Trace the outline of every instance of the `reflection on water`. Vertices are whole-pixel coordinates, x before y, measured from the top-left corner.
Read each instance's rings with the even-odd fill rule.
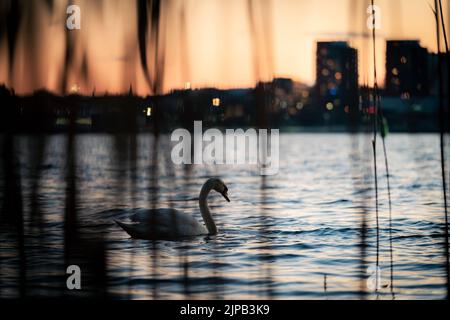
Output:
[[[161,135],[156,145],[151,135],[118,136],[85,134],[74,136],[75,166],[71,171],[67,148],[68,136],[56,135],[42,137],[22,136],[13,138],[14,155],[19,164],[15,173],[19,185],[24,223],[2,221],[0,228],[0,296],[93,296],[104,295],[124,299],[185,299],[237,298],[330,299],[360,298],[401,299],[444,298],[446,293],[443,247],[443,212],[437,135],[392,135],[388,137],[393,210],[392,233],[393,249],[393,270],[390,266],[388,207],[385,178],[381,175],[379,184],[380,212],[380,243],[381,289],[376,293],[367,288],[366,281],[372,276],[365,271],[376,262],[376,233],[369,144],[371,137],[363,135],[352,137],[346,134],[284,134],[280,136],[280,169],[278,175],[261,178],[254,167],[196,165],[188,167],[170,165],[168,136]],[[127,219],[127,208],[160,206],[176,208],[201,219],[196,198],[204,181],[211,176],[220,176],[228,186],[231,203],[226,203],[219,194],[210,194],[210,205],[219,228],[219,235],[198,237],[182,241],[156,241],[132,240],[112,219]],[[66,264],[78,264],[82,270],[82,290],[75,292],[66,290]],[[1,204],[5,214],[9,184],[7,157],[3,157],[1,177]],[[76,237],[69,242],[64,230],[69,201],[76,215]],[[2,151],[6,153],[8,138],[2,137]],[[68,191],[75,189],[73,199],[68,199]],[[362,237],[365,243],[363,259],[361,252]],[[391,270],[395,287],[391,294]],[[16,228],[22,225],[23,234]]]

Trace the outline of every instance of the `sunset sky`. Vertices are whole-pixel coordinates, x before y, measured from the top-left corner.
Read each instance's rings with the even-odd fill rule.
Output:
[[[289,77],[312,85],[315,80],[315,42],[325,40],[346,40],[359,51],[360,83],[372,82],[372,47],[366,22],[369,16],[366,12],[369,0],[253,0],[253,15],[249,14],[249,0],[163,0],[160,28],[160,45],[164,50],[164,72],[163,89],[184,88],[188,81],[192,88],[208,86],[224,88],[253,86],[257,79],[267,80],[275,76]],[[135,1],[119,0],[98,1],[81,0],[73,2],[81,7],[81,30],[71,31],[75,40],[75,62],[69,73],[69,87],[79,86],[84,93],[90,93],[95,89],[96,93],[111,92],[127,92],[131,83],[137,92],[142,95],[150,93],[140,65],[137,41],[137,21]],[[8,55],[6,39],[0,45],[0,82],[13,87],[21,94],[42,88],[58,91],[60,87],[65,44],[66,0],[59,0],[52,13],[43,5],[43,1],[34,1],[24,12],[25,17],[21,23],[12,77],[8,74]],[[432,51],[436,51],[434,18],[430,6],[434,0],[377,0],[376,4],[381,8],[381,29],[377,31],[377,65],[381,84],[384,78],[385,46],[385,39],[419,39],[422,45]],[[88,79],[83,81],[80,71],[83,56],[87,57]],[[445,21],[448,25],[448,1],[444,0]]]

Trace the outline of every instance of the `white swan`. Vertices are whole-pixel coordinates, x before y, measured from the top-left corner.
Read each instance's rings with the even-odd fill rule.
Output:
[[[185,214],[174,209],[165,208],[151,209],[137,209],[134,214],[130,217],[132,223],[126,223],[114,220],[115,222],[127,232],[132,238],[149,239],[174,239],[184,237],[209,234],[213,235],[217,233],[217,228],[210,212],[207,202],[207,197],[210,191],[214,190],[218,192],[229,202],[228,193],[228,189],[222,180],[215,178],[210,178],[204,184],[200,192],[199,201],[200,211],[204,221],[204,225],[197,221],[193,216]]]

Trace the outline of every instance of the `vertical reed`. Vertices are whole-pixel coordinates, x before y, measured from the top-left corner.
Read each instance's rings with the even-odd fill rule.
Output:
[[[378,115],[378,101],[379,93],[377,79],[376,56],[376,37],[375,33],[376,17],[375,12],[373,8],[374,4],[374,0],[371,0],[372,10],[372,34],[373,52],[374,74],[374,84],[373,101],[374,105],[373,126],[373,141],[372,139],[374,174],[375,200],[376,220],[376,267],[378,273],[379,263],[379,214],[378,191],[377,161],[376,143],[377,141]],[[376,292],[378,289],[378,275],[376,278]]]
[[[373,141],[374,157],[374,162],[376,205],[377,244],[377,256],[376,264],[377,266],[377,271],[379,267],[379,220],[378,191],[376,153],[376,139],[378,126],[380,126],[380,133],[382,141],[387,187],[389,214],[389,242],[390,264],[390,288],[392,297],[394,298],[394,281],[393,252],[392,227],[392,206],[390,182],[389,165],[386,145],[387,125],[386,119],[384,118],[383,113],[377,80],[376,59],[376,42],[375,19],[376,17],[374,11],[372,11],[373,21],[372,35],[374,66],[374,95],[373,99],[374,103],[374,137]],[[371,0],[372,8],[375,2]],[[377,282],[377,291],[379,285]],[[378,276],[377,278],[376,277],[378,283]]]
[[[444,98],[443,75],[443,66],[440,46],[441,48],[440,31],[440,16],[439,11],[443,17],[442,10],[442,6],[439,0],[434,0],[434,11],[436,26],[437,52],[438,56],[438,72],[439,94],[439,116],[440,138],[440,159],[441,163],[442,185],[444,201],[444,219],[445,223],[444,228],[444,246],[446,278],[447,295],[447,299],[449,298],[450,286],[449,254],[448,241],[448,218],[447,195],[446,177],[445,168],[444,136],[445,130],[445,115]],[[444,30],[444,23],[442,19],[442,25]],[[448,45],[445,46],[448,53]]]
[[[261,15],[259,21],[257,14],[257,6],[254,0],[247,0],[247,7],[251,42],[254,76],[257,83],[255,91],[255,101],[256,127],[266,129],[271,128],[269,110],[271,101],[272,87],[265,84],[261,79],[264,75],[263,67],[265,66],[267,74],[272,75],[273,69],[273,64],[271,51],[272,45],[272,41],[270,31],[268,26],[271,26],[270,15],[270,1],[265,0],[258,3]],[[259,231],[260,243],[262,247],[270,244],[270,240],[266,240],[270,231],[270,221],[265,208],[266,203],[267,177],[262,174],[260,188],[260,221],[261,225]],[[271,265],[269,263],[272,258],[271,251],[265,256],[261,253],[261,269],[263,276],[267,282],[266,292],[269,299],[272,299],[276,294],[273,288],[273,278]]]

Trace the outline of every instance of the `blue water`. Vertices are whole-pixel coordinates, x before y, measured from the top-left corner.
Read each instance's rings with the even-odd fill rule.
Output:
[[[377,238],[371,143],[370,135],[326,134],[281,134],[280,139],[280,169],[277,175],[262,178],[252,166],[197,165],[187,168],[171,165],[168,136],[161,136],[158,147],[157,175],[152,174],[155,149],[153,136],[142,134],[137,136],[135,157],[127,151],[133,140],[107,135],[84,134],[76,137],[76,206],[80,223],[79,232],[85,236],[103,236],[105,240],[107,292],[114,298],[125,299],[439,299],[446,297],[443,235],[444,218],[439,156],[439,136],[434,134],[391,134],[386,138],[391,175],[392,203],[392,233],[389,232],[389,215],[384,162],[380,140],[378,144],[379,204],[379,242],[378,259],[381,272],[380,289],[376,291],[370,285],[373,274],[367,271],[377,265]],[[22,181],[25,222],[25,249],[28,265],[26,275],[28,295],[57,297],[67,293],[65,287],[64,238],[63,233],[67,166],[66,137],[62,135],[47,136],[38,192],[39,210],[42,214],[43,228],[39,233],[30,223],[31,193],[35,137],[22,136],[17,139]],[[198,204],[195,200],[204,181],[211,176],[220,176],[228,186],[231,202],[227,203],[218,194],[211,194],[209,202],[220,232],[215,236],[202,236],[182,241],[159,241],[133,240],[114,223],[112,219],[126,219],[126,211],[111,210],[117,208],[150,207],[152,199],[157,199],[160,207],[173,207],[200,218]],[[18,295],[18,259],[15,241],[8,225],[0,225],[0,297],[14,297]],[[85,288],[70,295],[82,295],[91,289]],[[367,222],[366,231],[363,235],[363,221]],[[365,235],[365,251],[361,245]],[[390,236],[393,250],[391,262]],[[78,264],[83,265],[82,255]]]

